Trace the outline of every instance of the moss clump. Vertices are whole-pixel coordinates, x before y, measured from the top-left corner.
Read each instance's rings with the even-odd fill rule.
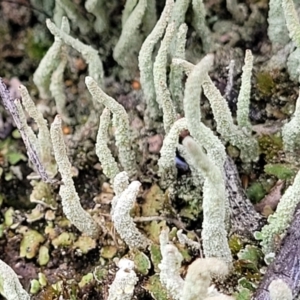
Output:
[[[259,91],[261,93],[265,95],[270,95],[274,92],[275,84],[273,78],[270,73],[262,72],[261,72],[256,75],[257,84],[257,88]]]
[[[275,163],[279,161],[280,159],[280,155],[283,151],[283,145],[282,138],[275,134],[273,135],[263,135],[258,138],[259,148],[260,154],[263,154],[267,163]]]
[[[279,164],[269,164],[265,165],[264,169],[265,173],[270,174],[268,175],[273,175],[279,179],[284,180],[290,179],[295,176],[295,172],[289,165],[283,164],[277,163]]]

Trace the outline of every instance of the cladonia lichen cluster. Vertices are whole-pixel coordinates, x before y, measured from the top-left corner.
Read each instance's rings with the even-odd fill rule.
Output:
[[[140,194],[142,165],[130,126],[130,118],[124,107],[105,92],[105,78],[101,56],[97,50],[72,36],[68,20],[64,15],[77,24],[83,35],[93,29],[99,34],[107,31],[108,21],[104,12],[104,1],[85,1],[85,8],[95,17],[93,26],[75,9],[70,1],[56,1],[54,20],[56,24],[48,19],[46,23],[55,40],[32,77],[42,99],[55,98],[57,113],[49,130],[48,125],[24,86],[19,86],[23,102],[11,98],[2,80],[0,86],[0,94],[5,107],[12,116],[26,146],[30,166],[47,185],[59,187],[62,209],[68,220],[86,237],[98,240],[101,233],[109,231],[97,215],[97,208],[90,212],[83,209],[72,176],[72,168],[62,130],[62,123],[70,124],[71,118],[67,114],[64,86],[64,71],[68,62],[68,47],[78,51],[88,66],[88,73],[84,80],[91,97],[91,114],[85,125],[99,123],[95,145],[95,150],[101,165],[101,170],[113,187],[110,216],[119,237],[133,253],[150,251],[154,269],[159,275],[159,283],[166,289],[169,299],[179,300],[198,299],[233,299],[236,288],[232,287],[221,293],[210,284],[213,277],[219,285],[231,273],[235,272],[234,257],[229,243],[230,223],[230,211],[235,209],[227,191],[225,163],[227,155],[226,146],[234,147],[245,170],[259,159],[259,146],[250,120],[251,79],[255,57],[249,48],[245,52],[235,118],[226,99],[232,86],[228,78],[228,88],[224,97],[216,86],[210,75],[216,63],[218,45],[205,21],[206,14],[202,0],[167,0],[158,21],[154,1],[138,0],[127,0],[122,16],[122,32],[113,52],[113,57],[120,66],[129,71],[123,74],[126,78],[139,67],[145,129],[150,131],[160,126],[164,136],[156,169],[160,178],[160,186],[174,196],[178,177],[176,162],[179,156],[189,165],[190,174],[181,180],[189,187],[195,186],[202,190],[193,200],[203,210],[200,245],[179,234],[170,241],[171,232],[164,228],[160,233],[160,262],[155,265],[153,252],[156,242],[143,231],[133,217],[133,209]],[[276,238],[284,234],[292,220],[294,211],[300,200],[300,170],[281,198],[275,213],[269,216],[266,225],[255,235],[265,256],[273,255],[276,251]],[[268,34],[273,46],[273,61],[278,61],[278,55],[290,40],[278,40],[278,32],[288,32],[299,54],[300,48],[300,26],[293,0],[270,1]],[[119,261],[114,282],[110,285],[108,299],[132,299],[139,278],[134,270],[135,263],[127,258]],[[8,299],[29,299],[29,295],[22,287],[16,275],[10,267],[0,260],[0,293]],[[290,154],[298,150],[300,133],[300,96],[291,121],[284,124],[281,132],[284,150]],[[193,28],[203,43],[202,55],[190,62],[185,50],[188,26],[185,22],[189,6],[191,10]],[[185,240],[187,245],[197,251],[202,247],[204,256],[191,263],[184,279],[181,270],[183,258],[176,240]],[[270,299],[294,299],[292,284],[277,277],[268,287]],[[226,0],[227,9],[240,24],[245,21],[242,4],[237,8],[236,1]],[[207,99],[212,112],[215,124],[209,126],[199,100],[203,98],[202,91]],[[37,136],[27,122],[23,107],[38,126]],[[298,65],[292,69],[288,68],[291,78],[299,80],[299,56]],[[111,151],[110,143],[112,127],[114,131],[115,149]],[[231,64],[229,76],[233,73]],[[293,57],[293,53],[289,57],[289,62]],[[265,68],[270,69],[270,63]]]

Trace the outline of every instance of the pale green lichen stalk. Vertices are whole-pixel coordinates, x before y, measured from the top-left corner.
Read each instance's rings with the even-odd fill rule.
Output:
[[[141,48],[138,59],[139,60],[140,80],[141,84],[146,100],[147,106],[147,110],[146,114],[151,118],[156,119],[159,115],[159,109],[155,97],[156,96],[153,75],[153,67],[152,56],[156,45],[159,40],[163,35],[168,23],[171,16],[172,11],[174,4],[174,0],[167,0],[163,11],[160,18],[151,33],[148,35]]]
[[[110,115],[111,113],[109,109],[105,108],[102,113],[100,117],[100,121],[96,144],[95,149],[96,147],[96,153],[102,166],[103,172],[105,175],[113,181],[115,177],[120,171],[116,162],[107,144],[109,139],[108,132],[111,121]]]
[[[30,296],[29,295],[23,288],[20,282],[19,281],[17,274],[13,271],[14,270],[10,267],[0,259],[0,294],[4,296],[7,300],[30,300]]]
[[[161,175],[165,174],[169,174],[169,175],[175,172],[175,160],[176,148],[178,145],[178,141],[180,132],[187,129],[187,123],[185,118],[182,118],[176,121],[175,121],[170,130],[166,136],[163,142],[162,149],[161,147],[160,154],[161,156],[158,162],[159,167],[159,171]]]
[[[31,118],[33,118],[37,125],[39,130],[37,136],[37,147],[41,161],[46,168],[47,173],[50,177],[54,177],[57,172],[57,167],[54,161],[52,153],[53,149],[48,126],[48,123],[46,119],[44,119],[43,115],[37,108],[35,104],[29,94],[25,86],[20,85],[19,90],[22,97],[22,103]]]
[[[211,160],[222,170],[225,160],[226,155],[224,146],[220,141],[214,134],[211,129],[205,126],[201,121],[201,114],[200,103],[199,98],[201,94],[201,86],[203,83],[203,81],[207,79],[207,74],[212,66],[213,62],[213,55],[208,54],[204,57],[192,70],[188,77],[186,82],[186,86],[184,94],[184,109],[186,121],[187,121],[188,129],[197,142],[201,142],[201,144],[206,150]]]
[[[100,232],[100,228],[89,214],[82,207],[80,203],[80,199],[76,191],[72,177],[71,164],[67,156],[66,147],[64,142],[61,122],[61,118],[58,114],[52,123],[50,132],[54,150],[54,154],[58,167],[58,169],[61,175],[63,184],[61,184],[60,188],[59,193],[62,199],[63,212],[66,216],[71,222],[79,230],[85,234],[94,238],[98,238]]]
[[[162,41],[157,55],[153,67],[153,73],[154,83],[156,95],[156,100],[158,103],[160,108],[162,108],[163,116],[163,120],[165,132],[168,133],[172,125],[176,119],[176,114],[172,99],[171,98],[170,92],[167,85],[167,74],[166,76],[167,68],[167,57],[171,43],[175,30],[175,22],[168,24],[165,35]]]
[[[227,203],[225,185],[222,172],[216,164],[205,154],[201,148],[192,138],[188,136],[183,140],[183,144],[194,160],[194,163],[204,176],[203,197],[203,215],[202,232],[201,234],[203,242],[203,246],[205,257],[216,257],[222,260],[230,266],[232,262],[232,258],[227,239],[227,233],[225,227],[225,214]]]
[[[183,114],[183,94],[184,90],[183,83],[183,70],[181,66],[173,64],[172,63],[170,67],[169,82],[169,86],[172,97],[177,113]],[[188,27],[184,22],[180,26],[176,35],[175,48],[173,56],[177,58],[185,59],[185,50],[186,38]]]
[[[85,80],[86,85],[94,100],[102,104],[110,110],[113,114],[113,123],[116,128],[115,136],[116,138],[116,144],[118,148],[119,152],[119,158],[120,162],[124,169],[126,171],[132,176],[135,174],[136,170],[135,154],[131,148],[131,144],[132,144],[130,136],[129,121],[128,116],[123,106],[118,103],[117,101],[105,94],[92,77],[87,76]]]
[[[62,30],[58,28],[55,24],[48,19],[46,22],[47,27],[54,36],[58,37],[63,40],[63,42],[72,47],[76,50],[81,53],[88,65],[88,70],[89,76],[92,76],[94,80],[96,80],[98,84],[103,85],[103,78],[104,74],[102,62],[99,56],[98,51],[94,49],[90,46],[86,45],[77,39],[74,38]]]
[[[282,0],[282,6],[285,17],[286,23],[289,33],[290,38],[293,40],[297,47],[298,48],[300,48],[300,26],[298,16],[294,5],[293,0]]]
[[[229,300],[233,300],[234,298],[220,294],[215,290],[210,291],[209,288],[211,284],[212,277],[219,279],[224,278],[228,275],[229,271],[228,267],[222,260],[215,258],[198,258],[188,267],[187,274],[185,278],[182,294],[181,300],[209,299],[213,299],[215,297],[220,297],[220,299]]]
[[[137,50],[136,47],[140,47],[141,40],[141,36],[139,31],[139,27],[141,27],[142,23],[147,7],[147,0],[139,0],[136,6],[126,21],[123,27],[121,35],[114,49],[113,56],[116,61],[123,67],[129,67],[133,64],[134,60],[134,53]]]
[[[291,152],[295,151],[300,145],[300,92],[299,90],[299,95],[296,101],[296,105],[294,114],[293,115],[291,120],[283,126],[282,131],[283,144],[286,151]]]
[[[299,202],[300,186],[300,172],[299,170],[296,176],[292,185],[288,187],[284,194],[281,198],[276,210],[276,212],[268,217],[268,224],[264,226],[260,232],[256,232],[255,237],[262,242],[260,242],[262,249],[265,254],[274,253],[276,249],[276,237],[282,235],[288,227],[292,221],[294,212],[296,207]]]
[[[49,87],[50,83],[51,75],[60,63],[61,53],[64,43],[60,37],[55,36],[53,45],[49,48],[46,54],[41,61],[38,67],[33,75],[33,80],[39,91],[40,97],[45,98],[50,98]],[[66,17],[62,17],[61,30],[68,34],[70,30],[69,23]]]

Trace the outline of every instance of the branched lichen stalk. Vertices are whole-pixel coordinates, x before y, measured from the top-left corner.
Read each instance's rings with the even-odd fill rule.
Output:
[[[61,124],[61,118],[58,114],[52,123],[50,132],[54,150],[54,154],[63,183],[60,187],[59,193],[62,199],[63,212],[75,227],[82,232],[96,239],[99,235],[100,230],[98,226],[91,216],[81,206],[79,197],[76,191],[72,177],[71,164],[67,156],[66,147],[64,142],[62,129]]]
[[[155,91],[153,75],[153,66],[152,57],[155,46],[164,33],[165,28],[166,28],[172,12],[174,1],[172,0],[167,0],[163,11],[160,18],[152,31],[148,36],[144,42],[139,53],[138,61],[139,59],[140,79],[141,85],[146,99],[147,107],[147,112],[150,118],[156,119],[159,114],[158,104],[155,99]]]
[[[97,136],[96,149],[96,153],[102,166],[103,172],[105,175],[113,181],[115,177],[120,171],[116,162],[109,148],[108,147],[108,131],[111,120],[110,116],[111,112],[108,108],[105,108],[102,113],[100,117],[100,121],[99,128]]]
[[[115,136],[116,138],[116,145],[118,146],[119,154],[119,159],[123,167],[131,176],[135,174],[136,170],[135,154],[131,148],[131,141],[129,127],[129,121],[128,116],[123,106],[118,103],[117,101],[105,94],[92,77],[86,76],[85,82],[95,102],[98,102],[102,104],[106,107],[115,115],[114,120],[114,125],[116,128]]]

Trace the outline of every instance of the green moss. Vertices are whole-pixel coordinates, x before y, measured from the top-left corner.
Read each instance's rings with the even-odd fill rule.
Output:
[[[45,31],[45,28],[38,26],[32,29],[30,28],[29,27],[26,33],[25,44],[25,51],[29,57],[30,59],[39,61],[43,58],[51,44],[51,42],[47,35]]]
[[[275,83],[270,73],[262,72],[261,72],[256,75],[257,84],[257,88],[260,92],[261,93],[265,95],[271,95],[273,92],[275,87]]]
[[[279,179],[284,180],[290,179],[295,176],[295,172],[289,165],[283,164],[277,163],[279,164],[269,164],[265,165],[264,170],[267,174],[272,175],[273,175]]]
[[[268,163],[272,163],[276,162],[279,158],[279,154],[283,151],[283,145],[282,138],[279,136],[275,134],[276,135],[263,135],[259,137],[258,138],[259,148],[260,154],[264,154],[265,155],[265,159]]]
[[[258,203],[259,201],[263,199],[266,193],[266,191],[261,183],[258,182],[254,182],[246,191],[247,197],[254,203]]]

